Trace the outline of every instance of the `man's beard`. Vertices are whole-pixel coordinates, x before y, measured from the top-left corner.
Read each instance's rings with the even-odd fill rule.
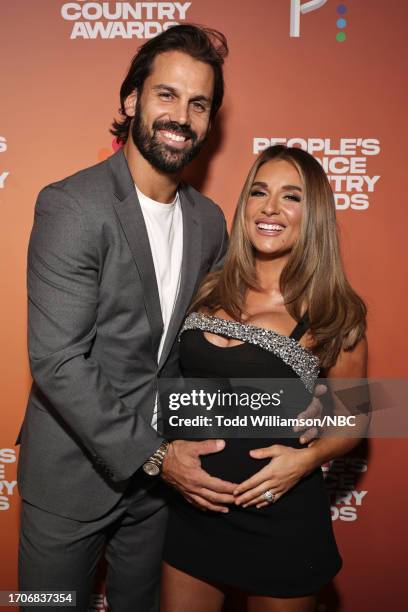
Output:
[[[147,126],[142,117],[141,105],[139,100],[137,100],[134,119],[131,134],[133,141],[135,145],[143,156],[152,166],[165,173],[175,173],[180,171],[191,162],[201,149],[206,139],[207,134],[199,141],[197,135],[188,125],[182,125],[176,122],[156,120],[152,125],[153,135],[150,134]],[[180,150],[173,148],[165,143],[161,142],[157,139],[157,130],[166,130],[173,131],[188,138],[191,143],[186,149]]]

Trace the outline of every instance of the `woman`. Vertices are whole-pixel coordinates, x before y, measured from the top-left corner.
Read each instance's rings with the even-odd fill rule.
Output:
[[[346,280],[339,252],[333,195],[324,171],[314,158],[302,150],[278,145],[269,148],[260,155],[251,169],[243,189],[233,223],[230,244],[223,269],[206,277],[199,290],[181,333],[180,357],[183,374],[187,377],[293,378],[302,383],[305,407],[309,402],[314,383],[319,375],[329,378],[364,378],[366,374],[365,306]],[[303,449],[297,440],[229,439],[223,451],[202,458],[203,467],[211,474],[239,484],[235,492],[235,502],[225,513],[203,512],[179,497],[171,509],[164,559],[162,598],[162,612],[221,612],[227,589],[238,589],[246,596],[248,612],[310,612],[315,609],[316,594],[340,569],[341,561],[333,535],[328,498],[320,466],[325,462],[348,451],[358,443],[358,438],[323,437]]]

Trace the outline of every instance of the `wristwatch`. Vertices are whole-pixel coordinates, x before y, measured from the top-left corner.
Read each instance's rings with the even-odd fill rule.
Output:
[[[165,439],[160,446],[150,458],[142,465],[144,472],[150,476],[156,476],[160,474],[163,462],[168,449],[170,443]]]

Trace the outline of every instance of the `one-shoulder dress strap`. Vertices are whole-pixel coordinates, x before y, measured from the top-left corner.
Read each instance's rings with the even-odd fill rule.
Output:
[[[305,313],[301,319],[297,324],[293,330],[289,337],[297,341],[299,341],[302,336],[306,333],[309,328],[310,324],[309,319],[307,313]]]
[[[319,374],[320,366],[319,359],[308,349],[300,345],[295,338],[282,335],[272,330],[254,325],[224,319],[213,315],[209,315],[199,312],[192,312],[187,317],[180,332],[179,337],[186,331],[199,329],[203,332],[209,332],[240,340],[244,343],[252,344],[273,353],[288,365],[302,380],[305,386],[309,391],[313,390],[315,382]]]

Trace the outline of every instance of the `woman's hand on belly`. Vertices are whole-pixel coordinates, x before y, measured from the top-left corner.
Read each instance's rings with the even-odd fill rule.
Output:
[[[251,458],[260,459],[270,458],[271,462],[241,484],[234,490],[235,504],[243,507],[254,506],[260,508],[269,504],[263,495],[266,491],[270,491],[274,494],[273,503],[276,501],[316,467],[313,455],[308,448],[297,449],[279,444],[275,444],[269,447],[250,450]]]

